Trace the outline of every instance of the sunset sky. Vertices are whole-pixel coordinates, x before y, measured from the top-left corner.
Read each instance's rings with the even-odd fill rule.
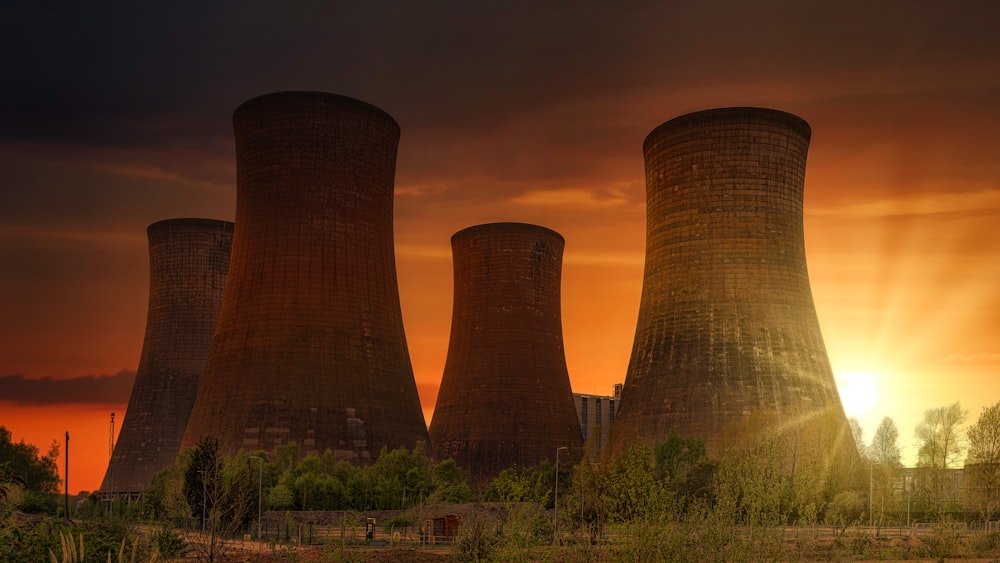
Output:
[[[0,425],[43,450],[70,431],[70,491],[97,489],[108,460],[109,412],[120,429],[143,339],[148,291],[147,225],[174,216],[234,219],[235,171],[231,116],[236,106],[255,95],[282,90],[320,90],[356,97],[387,110],[401,125],[395,200],[396,257],[405,328],[417,382],[429,420],[447,351],[452,295],[450,235],[466,226],[493,221],[533,222],[556,230],[566,238],[562,292],[565,349],[574,392],[607,393],[625,377],[642,284],[645,227],[642,140],[659,123],[690,111],[723,106],[763,106],[796,113],[813,126],[805,190],[805,237],[813,293],[832,366],[842,384],[878,392],[868,411],[856,413],[869,438],[883,416],[894,417],[911,464],[914,427],[927,409],[960,401],[973,423],[983,407],[1000,401],[1000,8],[994,2],[908,0],[820,2],[648,1],[613,4],[586,0],[571,2],[243,2],[95,3],[51,1],[0,4],[0,376]]]

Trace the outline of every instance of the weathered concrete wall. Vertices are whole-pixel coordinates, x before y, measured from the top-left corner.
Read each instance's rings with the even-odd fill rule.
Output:
[[[146,489],[156,472],[172,464],[178,451],[207,361],[226,282],[233,232],[233,223],[208,219],[169,219],[152,224],[147,228],[150,262],[150,284],[146,332],[136,377],[123,423],[101,490],[107,492],[138,492]]]
[[[296,440],[303,454],[331,449],[343,459],[375,459],[382,447],[413,447],[418,440],[428,440],[403,329],[393,246],[393,188],[399,128],[391,116],[369,104],[339,95],[311,92],[284,92],[257,97],[239,106],[234,115],[237,163],[237,210],[230,275],[208,365],[183,444],[194,445],[202,435],[216,435],[224,452],[259,449],[272,450],[276,445]]]
[[[559,234],[543,227],[518,223],[497,223],[469,227],[452,236],[454,264],[454,305],[449,348],[430,431],[436,459],[454,458],[479,484],[511,466],[532,466],[545,459],[554,460],[558,446],[578,448],[582,445],[565,359],[561,322],[560,291],[563,239]]]

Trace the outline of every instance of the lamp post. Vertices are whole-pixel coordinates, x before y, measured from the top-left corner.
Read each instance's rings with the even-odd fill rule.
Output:
[[[108,479],[108,492],[109,496],[108,513],[109,515],[113,515],[113,499],[114,494],[113,479],[113,462],[114,440],[114,425],[115,413],[111,411],[110,416],[109,449],[109,462],[107,475]]]
[[[70,511],[69,498],[68,494],[69,486],[69,433],[67,430],[65,433],[65,477],[64,488],[65,510],[67,520],[71,520]]]
[[[261,520],[262,516],[262,473],[264,457],[257,457],[259,464],[258,498],[258,541],[262,546],[261,532],[262,528],[262,524]]]
[[[558,496],[559,474],[559,455],[560,451],[570,449],[566,446],[561,446],[556,449],[555,477],[554,502],[554,520],[553,545],[559,545],[558,534]]]

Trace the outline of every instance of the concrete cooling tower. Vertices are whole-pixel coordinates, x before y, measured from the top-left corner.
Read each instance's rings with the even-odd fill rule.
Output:
[[[135,380],[124,421],[100,490],[106,493],[129,494],[144,491],[158,471],[172,464],[178,451],[207,361],[225,286],[232,242],[233,223],[208,219],[169,219],[152,224],[147,229],[150,263],[149,301],[145,336]]]
[[[454,263],[454,299],[450,343],[430,431],[432,446],[436,459],[452,458],[471,474],[474,483],[482,484],[507,467],[534,465],[546,459],[554,461],[557,447],[567,446],[576,449],[582,445],[582,435],[575,411],[563,347],[560,301],[561,262],[564,240],[558,233],[539,226],[516,223],[497,223],[469,227],[452,236]]]
[[[800,118],[780,111],[752,108],[725,108],[692,113],[664,123],[650,133],[643,144],[647,191],[647,235],[644,279],[636,333],[616,423],[637,432],[649,442],[665,439],[671,430],[682,436],[702,438],[713,452],[726,437],[758,414],[787,423],[807,422],[825,416],[846,429],[845,418],[818,323],[807,272],[803,228],[803,188],[810,127]]]
[[[387,113],[367,103],[334,94],[311,92],[281,92],[257,97],[242,104],[234,113],[237,169],[236,223],[230,273],[208,364],[184,440],[184,446],[194,446],[201,436],[211,435],[219,439],[221,451],[271,449],[280,444],[296,441],[302,454],[332,450],[339,458],[362,461],[377,458],[381,447],[409,447],[428,439],[404,334],[397,283],[393,241],[393,188],[400,127]]]

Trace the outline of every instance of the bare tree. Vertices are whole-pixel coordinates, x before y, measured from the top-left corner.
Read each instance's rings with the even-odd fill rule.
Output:
[[[899,445],[899,433],[896,425],[892,418],[884,417],[875,432],[869,450],[870,461],[871,465],[869,469],[872,521],[876,529],[876,535],[884,523],[886,514],[895,508],[897,485],[901,472],[901,453]]]
[[[865,445],[863,439],[863,429],[859,421],[856,417],[850,417],[848,420],[849,425],[858,453],[863,459],[867,458],[867,453],[865,450]]]
[[[957,500],[949,489],[948,482],[948,469],[958,467],[965,452],[965,438],[962,426],[968,413],[956,402],[951,405],[927,410],[922,422],[917,425],[915,433],[919,446],[917,467],[924,468],[923,491],[930,503],[940,512],[945,501]]]
[[[968,429],[969,452],[965,467],[968,482],[967,489],[970,494],[970,498],[979,510],[982,517],[987,523],[1000,509],[1000,402],[984,409],[977,422]]]
[[[965,437],[961,427],[967,417],[967,411],[961,408],[957,402],[945,407],[941,407],[925,411],[924,419],[916,428],[915,434],[919,442],[918,465],[946,469],[950,467],[958,467],[964,453]]]

